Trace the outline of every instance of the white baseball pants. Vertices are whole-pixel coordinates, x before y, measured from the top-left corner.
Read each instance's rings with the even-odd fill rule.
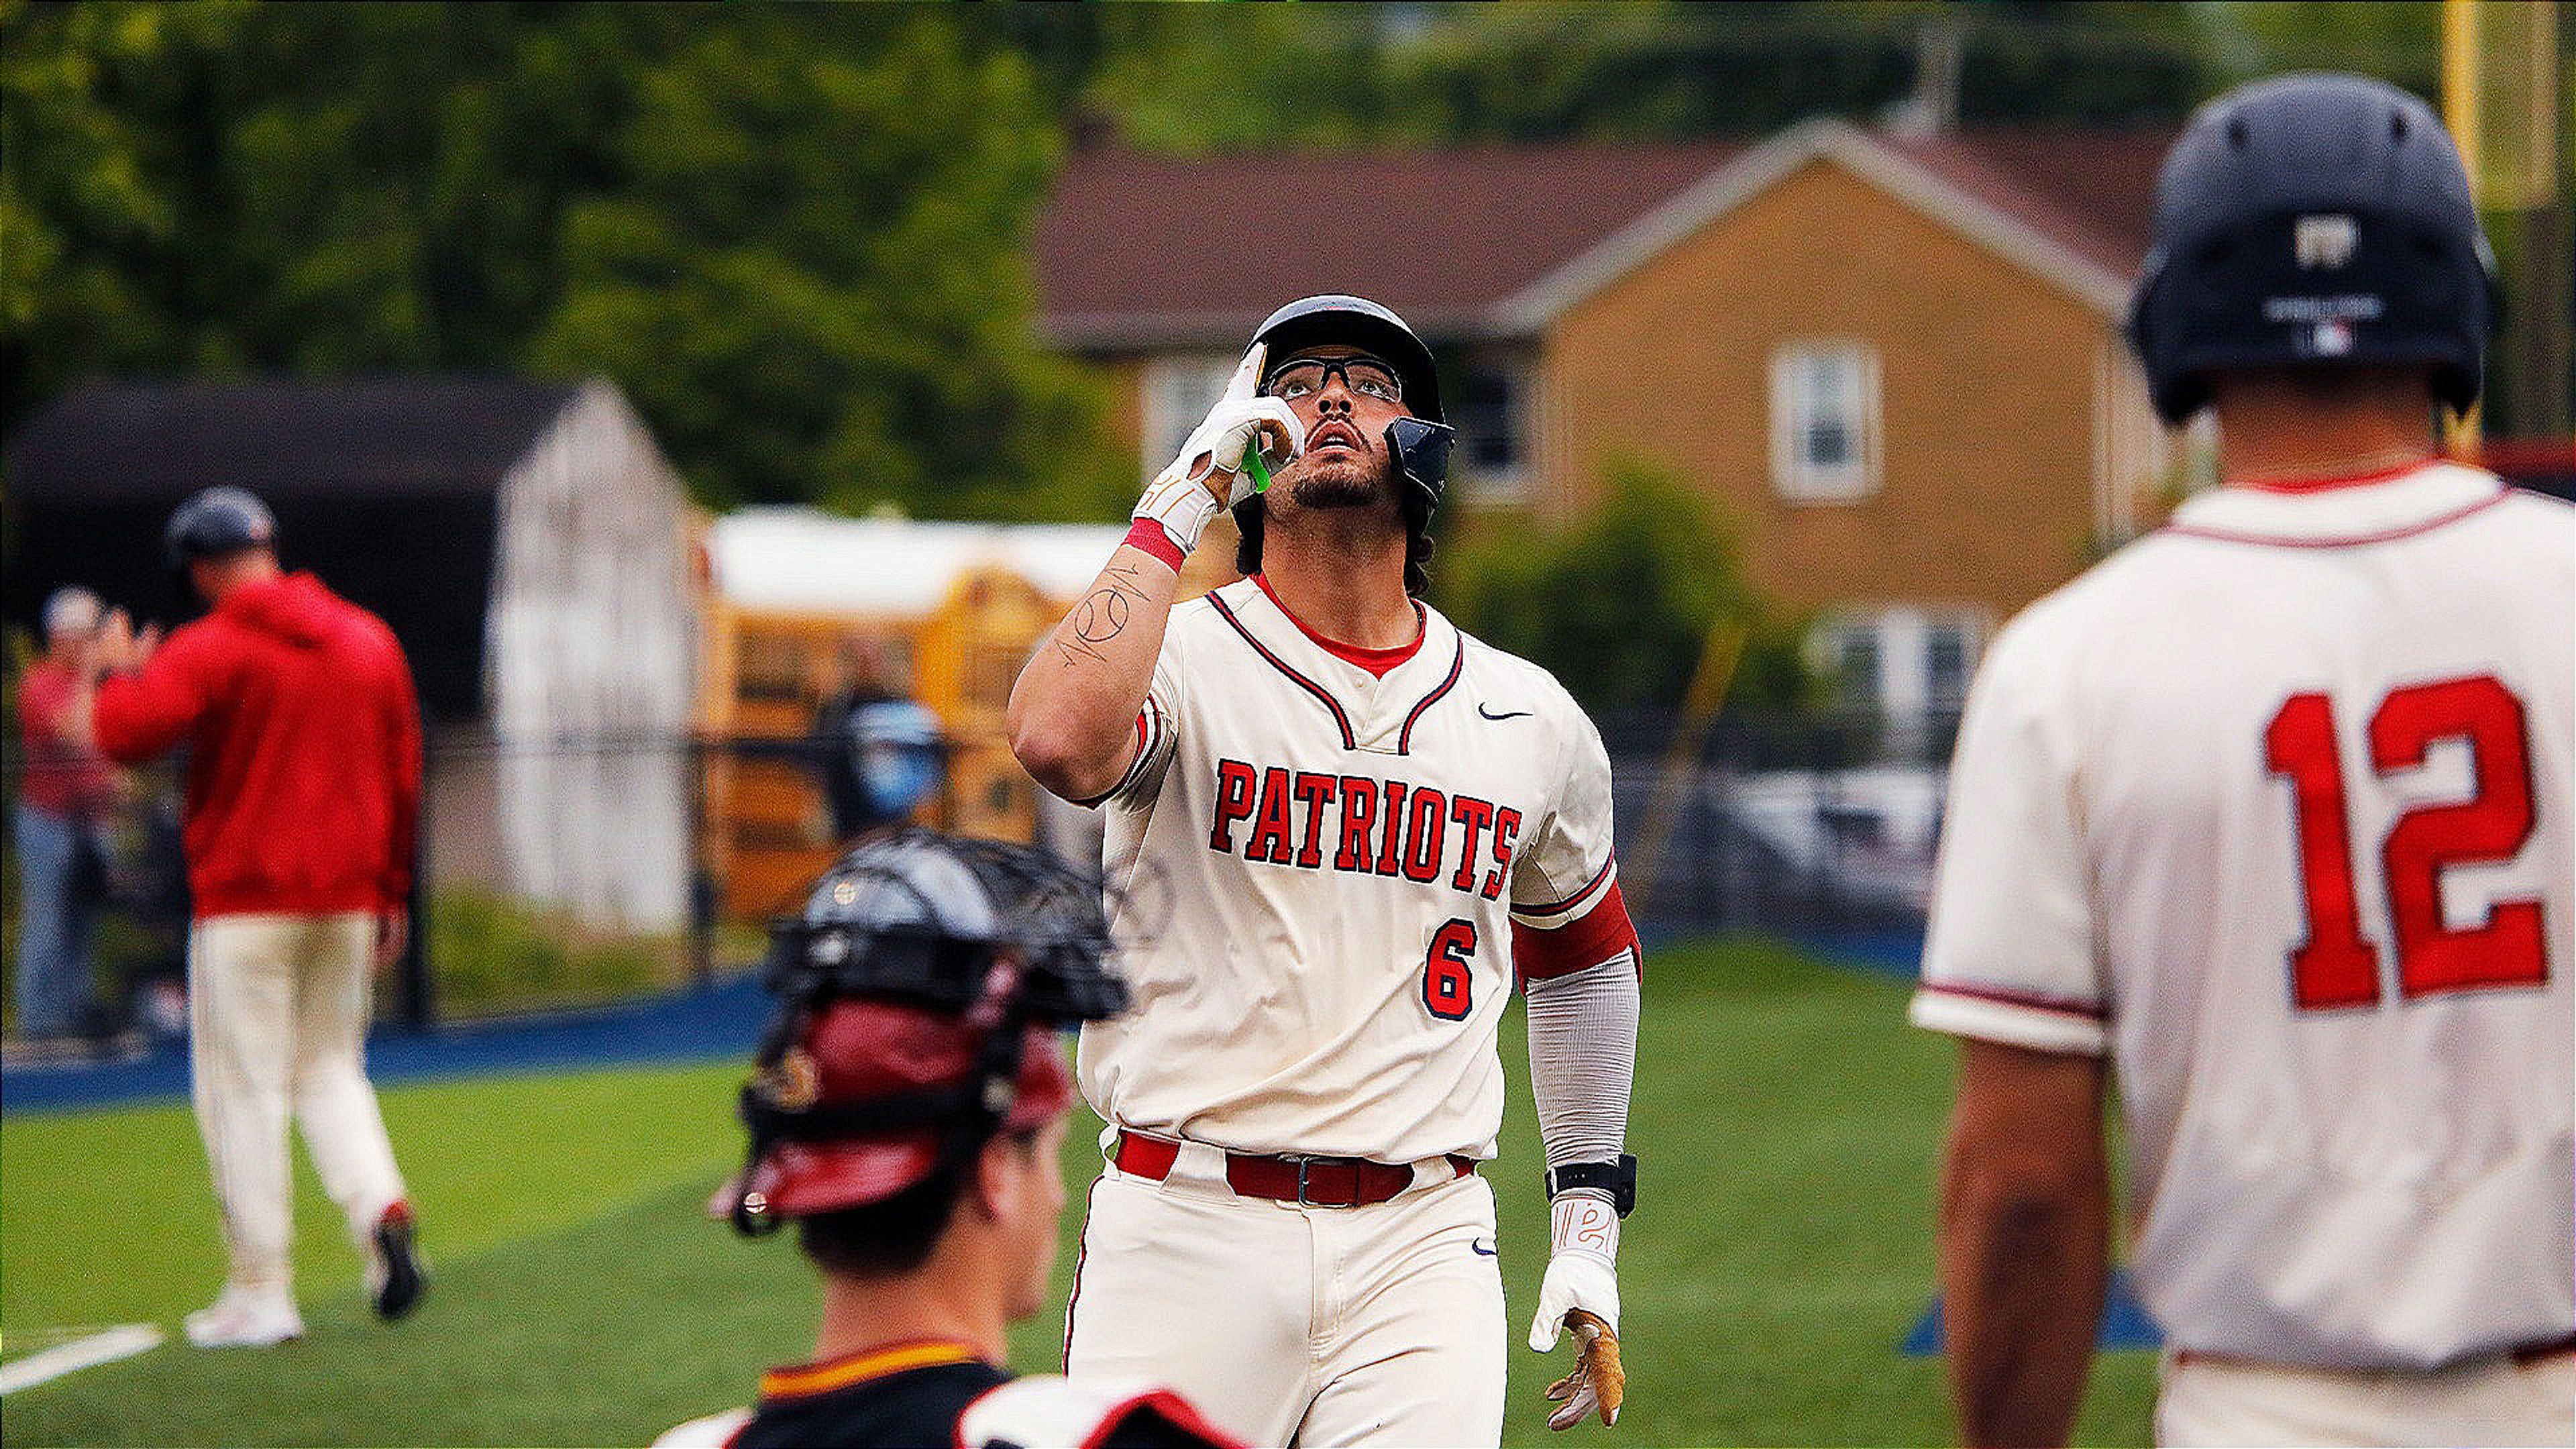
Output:
[[[1499,1442],[1504,1402],[1506,1330],[1491,1188],[1473,1174],[1415,1187],[1382,1204],[1315,1208],[1236,1195],[1225,1181],[1222,1153],[1186,1142],[1170,1174],[1160,1182],[1107,1167],[1092,1191],[1068,1321],[1067,1371],[1070,1376],[1121,1375],[1169,1383],[1216,1423],[1254,1445],[1492,1446]]]
[[[2164,1359],[2155,1413],[2155,1440],[2161,1446],[2368,1445],[2567,1445],[2576,1442],[2576,1354],[2563,1352],[2525,1364],[2499,1356],[2435,1372],[2345,1372],[2168,1353]]]
[[[199,919],[190,943],[193,1097],[230,1253],[230,1287],[250,1291],[291,1290],[292,1185],[287,1139],[290,1111],[326,1193],[343,1212],[363,1257],[381,1213],[405,1192],[363,1063],[375,927],[373,915],[358,912],[322,915],[246,914]]]

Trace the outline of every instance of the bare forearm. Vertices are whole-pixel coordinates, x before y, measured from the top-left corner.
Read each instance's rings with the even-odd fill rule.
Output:
[[[1965,1090],[1943,1167],[1939,1253],[1951,1384],[1963,1441],[1971,1445],[2062,1445],[2068,1441],[2090,1366],[2108,1271],[2109,1188],[2100,1135],[2099,1099],[2071,1081],[2057,1093],[2056,1121],[2033,1121],[2017,1112],[1983,1113]],[[2002,1093],[1991,1089],[1982,1096],[1990,1104]]]
[[[1068,799],[1088,799],[1113,787],[1134,749],[1134,723],[1147,695],[1178,586],[1178,575],[1166,563],[1135,547],[1122,544],[1086,592],[1024,668],[1013,689],[1005,718],[1016,757],[1041,785]]]

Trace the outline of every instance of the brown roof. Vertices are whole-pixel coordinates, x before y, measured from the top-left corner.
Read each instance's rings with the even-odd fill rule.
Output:
[[[1240,153],[1181,159],[1107,148],[1073,154],[1036,229],[1035,260],[1043,330],[1061,344],[1088,350],[1199,344],[1242,336],[1279,302],[1315,291],[1356,290],[1390,305],[1430,335],[1482,333],[1490,310],[1753,148],[1737,141],[1650,145],[1594,143],[1361,153]],[[1870,137],[2087,262],[2126,277],[2143,257],[2156,170],[2172,132],[1983,131],[1909,140],[1874,131]]]
[[[1069,346],[1113,346],[1241,337],[1273,308],[1297,296],[1340,289],[1365,293],[1433,335],[1472,331],[1484,311],[1747,149],[1739,142],[1660,145],[1571,144],[1401,152],[1232,154],[1194,160],[1100,149],[1072,155],[1036,231],[1035,266],[1046,333]]]
[[[1911,140],[1877,132],[1877,139],[2088,261],[2126,277],[2134,273],[2146,253],[2156,179],[2174,130],[2140,131],[1978,131]]]

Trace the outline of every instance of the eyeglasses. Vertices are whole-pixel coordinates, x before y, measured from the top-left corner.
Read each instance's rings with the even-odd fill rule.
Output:
[[[1321,391],[1330,375],[1339,372],[1349,392],[1391,404],[1402,403],[1402,382],[1390,366],[1377,359],[1360,355],[1346,358],[1308,359],[1288,363],[1272,373],[1263,391],[1267,396],[1292,401]]]

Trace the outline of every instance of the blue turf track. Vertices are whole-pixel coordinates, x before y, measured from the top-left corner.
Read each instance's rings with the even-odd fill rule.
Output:
[[[440,1026],[423,1032],[380,1026],[368,1045],[368,1074],[377,1084],[610,1066],[749,1058],[771,1005],[752,972],[722,984],[594,1010]],[[184,1046],[170,1043],[135,1061],[32,1064],[0,1072],[0,1112],[25,1113],[184,1100],[188,1093],[188,1060]],[[1911,981],[1919,963],[1921,940],[1917,933],[1887,932],[1802,936],[1797,943],[1837,964]]]
[[[708,989],[684,991],[617,1006],[536,1017],[446,1025],[422,1032],[383,1026],[370,1035],[368,1074],[378,1085],[494,1074],[726,1059],[748,1061],[771,1005],[752,974]],[[184,1045],[164,1045],[139,1060],[16,1066],[0,1075],[0,1109],[13,1114],[185,1100],[190,1069]]]

